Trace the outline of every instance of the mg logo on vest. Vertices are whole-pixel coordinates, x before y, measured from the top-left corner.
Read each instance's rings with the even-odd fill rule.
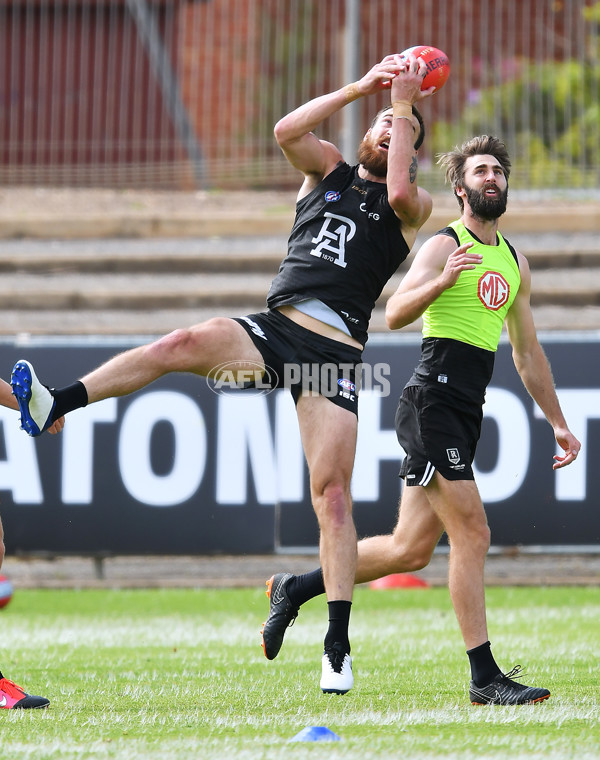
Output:
[[[510,290],[509,284],[501,274],[496,272],[488,271],[480,278],[478,285],[478,296],[485,307],[491,310],[497,310],[507,303],[509,298]]]

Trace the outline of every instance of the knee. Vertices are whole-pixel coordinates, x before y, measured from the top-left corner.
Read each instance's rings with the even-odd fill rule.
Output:
[[[433,552],[433,547],[431,545],[415,544],[406,551],[403,556],[404,557],[403,566],[406,566],[408,571],[415,571],[423,569],[430,563]]]
[[[176,367],[182,356],[191,351],[193,341],[190,329],[178,329],[165,336],[147,346],[145,350],[146,355],[150,357],[153,362],[166,369],[170,369]]]
[[[452,547],[463,546],[467,547],[471,551],[477,551],[483,554],[487,553],[490,545],[491,537],[491,532],[486,520],[475,520],[464,524],[459,529],[448,533],[449,542]]]
[[[489,548],[491,540],[491,531],[486,521],[475,526],[472,532],[472,540],[481,548],[487,552]]]
[[[411,572],[420,570],[426,567],[430,562],[437,542],[437,538],[433,541],[426,540],[409,542],[394,540],[393,545],[393,562],[397,568],[396,572]]]
[[[186,370],[201,363],[200,359],[203,350],[208,349],[212,345],[225,345],[227,338],[227,332],[232,321],[225,318],[214,318],[202,324],[187,328],[177,329],[146,347],[146,354],[151,358],[152,362],[166,371],[173,371]]]
[[[313,501],[319,522],[325,521],[329,524],[336,525],[340,525],[344,524],[351,513],[351,501],[348,487],[340,481],[330,481],[320,486],[312,487],[313,495]]]

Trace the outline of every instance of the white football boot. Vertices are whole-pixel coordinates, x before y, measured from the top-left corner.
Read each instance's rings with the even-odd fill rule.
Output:
[[[331,647],[327,647],[322,658],[322,674],[320,683],[320,687],[323,693],[346,694],[353,686],[354,680],[352,668],[352,661],[350,656],[339,643],[335,642]]]

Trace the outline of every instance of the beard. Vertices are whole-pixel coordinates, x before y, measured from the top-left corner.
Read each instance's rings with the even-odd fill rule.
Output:
[[[358,159],[360,164],[370,173],[379,178],[386,178],[387,174],[387,154],[382,155],[380,152],[376,151],[366,139],[363,139],[358,148]]]
[[[491,186],[489,185],[481,190],[476,190],[469,187],[465,184],[464,188],[471,211],[474,217],[487,221],[497,219],[505,213],[507,205],[508,187],[496,197],[489,197],[485,195],[485,190]]]

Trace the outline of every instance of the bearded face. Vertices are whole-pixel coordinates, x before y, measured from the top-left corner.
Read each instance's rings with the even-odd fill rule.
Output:
[[[494,183],[486,183],[480,190],[469,187],[465,182],[464,187],[467,200],[474,216],[484,221],[495,220],[505,213],[507,205],[508,187],[501,191]]]
[[[384,179],[386,178],[388,161],[387,160],[387,151],[383,151],[372,144],[369,134],[360,143],[358,150],[358,157],[359,163],[363,165],[366,170],[375,176]]]

